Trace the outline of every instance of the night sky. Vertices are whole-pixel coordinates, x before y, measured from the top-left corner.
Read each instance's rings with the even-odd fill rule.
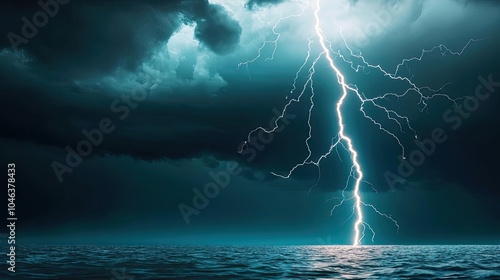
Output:
[[[116,1],[108,0],[59,1],[44,25],[34,30],[24,26],[42,9],[36,1],[2,1],[0,12],[0,153],[3,165],[16,163],[18,238],[26,242],[49,243],[276,244],[350,244],[352,237],[352,201],[330,213],[346,183],[351,165],[348,154],[340,148],[321,162],[321,179],[315,166],[300,167],[289,179],[281,179],[270,173],[284,174],[307,157],[308,117],[312,92],[308,86],[300,102],[293,102],[272,139],[256,148],[243,145],[250,131],[261,126],[267,128],[291,98],[297,98],[307,78],[308,65],[297,77],[297,90],[292,92],[292,83],[308,52],[308,40],[314,33],[313,4],[305,8],[303,16],[285,19],[272,31],[279,18],[299,14],[307,1],[231,0]],[[435,50],[398,72],[420,86],[438,89],[449,82],[440,92],[454,98],[482,95],[477,104],[464,97],[455,103],[439,96],[422,105],[414,92],[398,100],[391,97],[381,103],[408,117],[420,140],[430,139],[439,132],[441,141],[410,174],[400,174],[401,148],[396,140],[362,116],[359,99],[348,97],[344,108],[345,128],[357,149],[366,182],[361,185],[363,200],[399,221],[400,231],[388,220],[364,207],[365,219],[377,233],[374,244],[473,244],[500,243],[499,125],[500,87],[500,1],[431,0],[324,0],[321,15],[323,29],[334,51],[347,52],[334,21],[341,26],[348,44],[372,63],[393,71],[401,61],[443,44],[456,53],[467,47],[460,56]],[[327,152],[338,130],[335,106],[342,90],[324,58],[315,66],[311,148],[312,160]],[[355,71],[338,56],[335,60],[349,84],[355,84],[366,97],[405,91],[405,83],[387,78],[372,69]],[[419,149],[411,130],[403,126],[403,131],[381,111],[367,104],[366,111],[400,139],[408,154]],[[219,180],[223,186],[202,210],[192,204],[197,192]],[[256,57],[264,41],[272,41],[280,34],[274,58],[270,60],[274,45],[269,43],[255,62],[237,66]],[[96,142],[88,152],[81,144],[89,134]],[[180,212],[185,205],[196,211],[186,219]],[[318,39],[313,37],[312,58],[319,55]],[[79,160],[71,156],[80,147],[88,153]],[[371,244],[370,236],[363,243]]]

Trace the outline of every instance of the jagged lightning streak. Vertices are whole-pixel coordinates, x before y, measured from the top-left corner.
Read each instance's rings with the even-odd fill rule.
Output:
[[[320,4],[320,0],[316,0],[316,9],[314,14],[315,18],[315,27],[316,35],[318,36],[320,44],[325,54],[328,61],[329,65],[335,73],[338,81],[342,88],[342,94],[336,105],[339,129],[339,138],[345,142],[350,153],[357,176],[355,176],[354,192],[355,206],[357,217],[354,227],[355,235],[353,241],[353,245],[360,245],[360,227],[363,223],[363,213],[361,207],[360,184],[363,177],[361,166],[358,161],[358,154],[354,147],[351,139],[345,134],[344,127],[345,129],[342,112],[342,105],[343,105],[348,93],[348,89],[354,90],[348,86],[345,81],[345,78],[341,72],[336,66],[331,56],[331,54],[326,44],[324,35],[320,25],[319,13],[321,9]]]
[[[309,130],[305,143],[309,155],[301,162],[297,164],[285,175],[272,172],[275,176],[286,179],[290,178],[296,169],[308,165],[315,165],[318,169],[319,175],[316,184],[312,186],[309,192],[318,184],[321,177],[321,161],[328,157],[335,149],[341,161],[342,160],[338,151],[339,145],[348,152],[352,163],[351,170],[341,194],[340,202],[336,203],[331,210],[332,215],[336,208],[341,206],[347,201],[354,200],[353,211],[346,221],[356,215],[352,245],[359,245],[365,236],[365,232],[367,229],[372,233],[372,243],[375,237],[375,231],[364,219],[362,206],[371,209],[377,214],[393,222],[399,232],[399,224],[392,216],[382,213],[374,205],[363,202],[360,191],[361,184],[363,180],[363,171],[358,159],[358,153],[354,146],[353,141],[346,133],[345,129],[344,118],[342,111],[344,103],[350,92],[362,103],[359,109],[363,116],[374,124],[382,131],[396,140],[402,150],[401,157],[405,159],[405,149],[403,144],[396,134],[387,129],[365,111],[365,105],[370,104],[374,107],[385,112],[387,119],[396,123],[403,134],[405,126],[413,133],[413,137],[418,140],[417,131],[411,126],[409,118],[380,104],[379,101],[393,97],[399,99],[405,97],[411,93],[419,94],[420,100],[417,106],[422,105],[421,112],[427,107],[427,101],[437,97],[442,97],[454,103],[461,98],[452,98],[440,91],[451,83],[447,83],[437,90],[425,86],[419,87],[408,77],[399,74],[405,65],[410,74],[409,62],[423,61],[424,56],[439,50],[442,56],[449,55],[461,55],[471,43],[479,40],[470,39],[462,50],[455,52],[442,44],[428,50],[423,50],[420,55],[402,60],[397,66],[394,72],[387,71],[379,64],[370,64],[360,52],[356,53],[348,45],[340,25],[333,20],[334,25],[338,28],[345,47],[348,51],[347,56],[339,50],[335,51],[323,32],[319,14],[321,10],[321,0],[309,0],[299,14],[292,15],[279,19],[272,29],[275,39],[264,42],[258,50],[258,54],[255,58],[239,64],[238,68],[243,65],[247,67],[261,57],[262,50],[268,44],[274,44],[273,52],[265,61],[274,59],[281,34],[276,31],[278,24],[288,18],[302,16],[308,6],[314,6],[314,34],[308,38],[308,49],[306,57],[295,76],[290,94],[294,93],[297,89],[298,78],[300,74],[310,61],[314,37],[318,40],[321,50],[319,54],[312,62],[308,69],[307,79],[297,97],[289,100],[281,114],[274,122],[274,126],[270,128],[258,127],[250,132],[247,139],[239,152],[241,153],[250,142],[251,135],[259,130],[268,133],[274,133],[278,128],[278,123],[285,115],[289,107],[294,103],[300,102],[309,86],[311,93],[310,100],[311,104],[309,108],[307,121]],[[312,153],[309,142],[312,137],[311,115],[315,105],[313,100],[315,95],[313,77],[316,72],[316,66],[321,57],[325,57],[329,67],[333,72],[341,89],[341,94],[335,106],[339,130],[337,136],[333,138],[329,150],[315,161],[311,159]],[[337,57],[347,64],[356,72],[362,70],[367,74],[367,69],[379,71],[383,76],[395,81],[405,82],[409,88],[403,93],[386,93],[377,97],[368,98],[354,85],[348,84],[344,75],[334,62]],[[346,197],[346,193],[352,178],[354,182],[353,193],[352,197]],[[357,66],[354,60],[350,60],[348,56],[359,61]]]

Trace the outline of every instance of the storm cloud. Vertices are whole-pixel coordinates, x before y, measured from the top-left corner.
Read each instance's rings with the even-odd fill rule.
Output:
[[[291,17],[272,29],[278,18],[300,12],[303,2],[261,0],[237,1],[223,0],[71,1],[59,7],[59,11],[25,43],[12,47],[12,34],[23,36],[24,16],[29,22],[41,8],[36,1],[7,0],[0,11],[0,138],[2,155],[19,166],[20,196],[24,204],[20,213],[27,225],[42,229],[103,218],[88,227],[99,228],[104,220],[121,221],[137,228],[152,228],[161,223],[168,230],[186,227],[176,206],[193,198],[192,188],[201,187],[228,162],[237,162],[242,169],[241,175],[230,178],[231,184],[197,221],[210,227],[218,223],[243,224],[266,231],[275,225],[277,219],[304,229],[330,218],[331,192],[343,189],[350,174],[350,155],[340,147],[317,167],[313,165],[301,167],[286,181],[270,174],[284,174],[306,158],[317,160],[329,149],[338,132],[338,122],[334,108],[342,91],[324,58],[319,60],[314,77],[314,96],[309,86],[301,87],[307,79],[309,64],[296,74],[307,54],[309,38],[314,42],[312,50],[314,57],[320,54],[311,24],[313,8],[309,7],[302,17]],[[346,129],[358,151],[366,181],[361,188],[365,195],[376,200],[374,189],[385,195],[402,195],[407,201],[394,200],[396,213],[413,218],[430,210],[421,202],[430,197],[435,205],[443,204],[447,210],[458,208],[465,213],[477,206],[457,203],[448,197],[485,204],[484,224],[498,215],[498,191],[495,164],[500,158],[498,143],[498,96],[496,92],[474,112],[461,119],[461,127],[455,130],[443,117],[443,113],[454,109],[453,102],[443,98],[434,98],[423,112],[414,91],[407,98],[385,100],[397,112],[405,112],[422,141],[430,138],[435,128],[442,128],[448,137],[412,174],[391,188],[384,176],[385,172],[399,173],[401,149],[396,140],[359,112],[359,102],[348,96],[345,106]],[[335,51],[343,48],[343,42],[331,20],[338,11],[348,43],[360,28],[370,42],[359,51],[370,61],[392,70],[402,58],[419,55],[422,49],[444,44],[457,52],[472,38],[476,39],[461,56],[442,56],[439,49],[401,70],[401,74],[411,76],[417,84],[437,88],[451,81],[441,92],[456,97],[472,96],[481,81],[478,77],[500,79],[498,46],[500,41],[498,1],[392,1],[342,0],[349,8],[339,12],[334,1],[323,1],[323,28]],[[96,130],[104,119],[110,119],[115,127],[71,173],[65,173],[63,182],[59,183],[52,167],[54,161],[65,165],[69,147],[74,150],[87,136],[82,132]],[[354,71],[338,57],[336,61],[350,83],[356,84],[367,98],[389,91],[401,92],[405,86],[373,71]],[[271,128],[277,115],[304,88],[300,102],[292,102],[288,109],[288,123],[280,122],[280,131],[238,154],[250,131],[258,127]],[[400,138],[408,154],[419,148],[412,133],[405,125],[402,129],[378,109],[367,104],[365,109]],[[128,105],[133,90],[146,84],[147,99]],[[387,3],[402,2],[405,10],[386,21]],[[261,57],[248,65],[238,65],[259,55],[258,49],[266,39],[271,43],[262,48]],[[272,60],[274,32],[281,34]],[[309,119],[308,114],[312,99],[316,103]],[[313,185],[314,204],[307,194]],[[295,76],[300,86],[292,91]],[[400,210],[408,205],[414,207],[406,212]],[[258,130],[250,136],[260,138]]]
[[[1,93],[7,102],[1,102],[2,137],[62,148],[77,144],[83,137],[81,131],[92,129],[104,118],[117,115],[111,112],[110,106],[117,97],[129,94],[133,86],[144,80],[144,74],[133,74],[137,71],[147,71],[164,80],[152,93],[149,99],[131,112],[131,117],[119,122],[118,129],[97,148],[92,156],[113,155],[129,155],[135,158],[150,160],[193,158],[213,155],[221,159],[234,159],[269,174],[271,170],[286,171],[305,152],[286,154],[286,148],[304,146],[304,138],[292,135],[306,135],[303,127],[305,119],[302,112],[307,111],[307,103],[292,108],[300,117],[269,147],[254,161],[248,162],[235,152],[252,128],[269,123],[274,108],[281,108],[285,103],[280,94],[256,95],[255,92],[285,92],[289,90],[289,78],[283,77],[277,82],[252,83],[236,78],[231,70],[225,66],[218,70],[211,67],[202,48],[195,64],[202,68],[188,65],[196,82],[180,77],[175,64],[170,65],[175,51],[159,54],[158,50],[172,43],[172,37],[185,24],[194,26],[194,38],[214,54],[224,56],[237,49],[243,29],[222,5],[201,1],[129,1],[125,6],[116,6],[113,1],[87,1],[71,3],[61,7],[60,14],[51,19],[28,44],[19,46],[23,53],[9,51],[10,43],[7,36],[2,37],[1,46],[5,48],[0,57],[0,74],[3,81]],[[22,27],[21,17],[31,15],[40,7],[21,5],[16,0],[7,3],[13,13],[3,12],[1,28],[3,33],[18,32]],[[341,163],[332,163],[337,171],[329,173],[336,189],[341,187]],[[384,152],[361,147],[370,158],[384,158]],[[325,128],[335,125],[334,120],[318,120],[315,127]],[[316,176],[315,171],[296,174],[297,178],[311,179]],[[317,143],[326,150],[332,135]],[[377,134],[377,128],[366,125],[369,134]],[[389,161],[392,167],[398,164],[395,154]],[[375,146],[391,141],[383,136]],[[19,112],[15,119],[9,118],[14,108]],[[325,107],[318,115],[328,115],[329,106]],[[208,87],[212,87],[217,96],[207,94]],[[118,71],[125,71],[124,76],[111,76]],[[324,104],[330,104],[334,100],[324,97]],[[265,4],[264,1],[252,2],[248,5]],[[294,141],[285,140],[286,145],[278,145],[288,137]],[[383,170],[376,170],[376,174],[383,174]],[[386,186],[382,177],[379,184]],[[368,84],[377,82],[365,79]]]

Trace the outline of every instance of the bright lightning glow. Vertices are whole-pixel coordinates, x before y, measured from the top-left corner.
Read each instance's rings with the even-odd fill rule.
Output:
[[[363,202],[361,195],[361,183],[368,183],[363,180],[364,174],[352,139],[347,134],[345,130],[345,119],[343,113],[344,101],[350,96],[355,96],[361,103],[359,110],[365,118],[377,126],[380,130],[396,140],[402,151],[401,157],[405,160],[405,149],[403,143],[396,134],[383,126],[381,122],[372,117],[365,111],[367,105],[384,112],[388,120],[397,124],[401,133],[407,128],[412,132],[412,136],[418,140],[417,132],[412,126],[408,117],[381,104],[381,100],[388,100],[393,97],[398,100],[407,96],[412,93],[416,94],[420,97],[417,106],[421,112],[426,109],[428,101],[434,98],[440,97],[454,103],[461,98],[452,98],[441,91],[451,83],[444,84],[440,89],[435,89],[425,86],[418,87],[411,78],[400,74],[405,66],[410,74],[410,63],[422,61],[426,55],[440,50],[441,56],[450,55],[460,56],[472,42],[479,41],[472,39],[459,51],[454,51],[442,44],[427,50],[422,50],[420,56],[404,59],[398,64],[393,72],[385,70],[381,65],[369,63],[361,53],[357,53],[350,48],[339,25],[333,19],[333,25],[338,28],[343,47],[347,50],[347,54],[333,49],[332,44],[326,37],[322,29],[322,24],[320,16],[321,6],[321,0],[309,0],[302,9],[300,13],[280,18],[273,27],[274,40],[265,41],[259,49],[257,56],[238,65],[247,67],[260,58],[265,47],[269,44],[273,44],[273,49],[269,57],[266,57],[265,61],[273,60],[276,53],[281,35],[277,30],[278,25],[283,21],[290,18],[303,16],[308,7],[313,7],[313,14],[314,20],[313,35],[308,38],[308,48],[305,60],[296,73],[293,82],[292,89],[289,94],[293,95],[297,89],[302,89],[296,98],[291,98],[285,106],[271,128],[258,127],[250,132],[245,143],[241,148],[240,153],[250,144],[251,135],[261,130],[265,133],[274,133],[278,128],[278,122],[283,119],[289,107],[293,104],[301,101],[308,88],[311,90],[310,103],[307,120],[308,126],[308,136],[305,141],[305,145],[308,151],[308,156],[300,163],[291,168],[287,174],[271,173],[276,176],[287,180],[298,168],[308,165],[317,166],[319,175],[316,183],[310,190],[318,185],[321,175],[321,161],[326,158],[335,150],[341,160],[338,150],[339,145],[349,153],[352,164],[346,184],[341,193],[340,201],[334,205],[331,211],[332,216],[335,209],[348,201],[354,200],[352,214],[346,221],[355,216],[352,245],[360,245],[367,229],[371,232],[371,239],[374,243],[375,232],[369,223],[364,220],[363,207],[371,209],[377,214],[391,221],[399,232],[399,224],[392,216],[382,213],[374,205]],[[312,160],[312,150],[309,142],[312,138],[312,131],[311,118],[315,103],[314,76],[316,72],[316,64],[324,57],[341,88],[341,94],[335,106],[339,129],[336,137],[333,138],[329,150],[316,160]],[[345,76],[335,63],[336,58],[348,65],[357,73],[361,70],[366,73],[366,69],[378,71],[383,77],[407,84],[407,90],[402,93],[386,93],[382,95],[368,98],[354,85],[348,84]],[[297,86],[299,75],[309,63],[307,79],[302,87]],[[317,41],[322,51],[311,61],[313,44]],[[352,196],[346,197],[345,193],[350,185],[352,177],[353,183]]]
[[[355,234],[353,242],[353,245],[360,245],[360,227],[363,223],[363,213],[361,207],[361,198],[359,193],[360,183],[363,177],[363,173],[360,165],[357,159],[358,157],[358,152],[354,149],[351,138],[347,137],[344,131],[344,125],[342,111],[342,105],[348,94],[348,86],[346,85],[345,78],[340,71],[335,65],[325,41],[320,25],[319,10],[320,12],[320,0],[316,0],[315,21],[316,21],[315,30],[322,48],[326,55],[326,57],[330,66],[336,74],[338,81],[342,88],[342,94],[336,105],[336,109],[338,118],[339,130],[339,138],[347,143],[348,149],[350,153],[356,173],[354,189],[355,205],[357,217],[354,227]]]

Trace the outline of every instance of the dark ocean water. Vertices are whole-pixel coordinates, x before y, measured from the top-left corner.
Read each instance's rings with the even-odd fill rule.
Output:
[[[263,246],[259,247],[217,246],[165,246],[161,247],[147,246],[32,246],[26,247],[18,246],[17,253],[16,274],[7,273],[7,266],[3,263],[0,279],[95,279],[118,280],[163,279],[500,279],[500,246],[361,246],[357,247],[345,246]]]

